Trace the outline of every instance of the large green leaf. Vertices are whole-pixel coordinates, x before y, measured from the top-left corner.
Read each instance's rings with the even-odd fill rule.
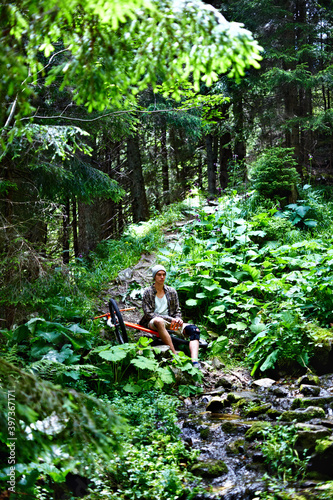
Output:
[[[157,361],[156,360],[147,358],[143,356],[139,356],[131,360],[131,364],[132,364],[138,368],[143,369],[147,369],[151,371],[156,371],[159,365]]]
[[[99,352],[99,356],[108,361],[116,362],[125,359],[127,355],[127,352],[120,348],[114,347],[107,351],[103,351]]]
[[[279,351],[280,350],[276,349],[269,355],[261,366],[259,370],[264,371],[271,368],[274,368],[275,363],[277,360],[279,355]]]
[[[186,300],[186,305],[190,307],[192,307],[197,306],[198,302],[196,299],[190,299]]]

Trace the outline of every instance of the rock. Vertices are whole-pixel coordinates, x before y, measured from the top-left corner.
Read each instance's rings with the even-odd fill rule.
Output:
[[[226,377],[225,376],[221,376],[223,377],[218,378],[215,384],[216,387],[223,387],[226,389],[230,389],[232,386],[232,381]]]
[[[262,378],[264,379],[255,380],[252,384],[261,387],[268,388],[272,386],[272,385],[276,383],[276,381],[272,379],[268,378]]]
[[[250,429],[252,423],[251,421],[237,420],[229,420],[221,424],[221,427],[224,433],[228,434],[232,434],[236,433],[245,432]]]
[[[309,471],[316,471],[322,474],[331,478],[333,477],[333,437],[331,436],[330,438],[317,441],[315,448],[314,455],[313,453],[309,467]]]
[[[311,420],[315,418],[325,418],[325,411],[320,407],[316,407],[310,406],[305,409],[290,410],[282,413],[282,420],[289,422],[295,420],[298,422],[305,422]]]
[[[205,426],[201,426],[199,430],[200,436],[204,440],[208,438],[210,430],[209,427]]]
[[[173,373],[175,377],[176,384],[179,385],[193,385],[193,378],[189,373],[185,372],[174,366],[170,366],[170,368]]]
[[[333,338],[332,331],[322,328],[316,327],[315,332],[317,339],[316,343],[314,347],[314,352],[311,358],[311,365],[314,370],[317,374],[321,375],[332,372],[333,360],[333,349],[332,351]]]
[[[249,441],[251,441],[257,438],[262,438],[262,430],[272,426],[270,425],[273,425],[267,422],[257,421],[259,422],[255,422],[246,432],[245,435],[245,439]]]
[[[271,408],[271,404],[269,403],[265,403],[267,404],[260,405],[250,408],[244,412],[245,417],[250,418],[254,417],[267,413],[267,411]]]
[[[245,439],[243,438],[236,438],[228,443],[226,447],[227,451],[233,454],[237,454],[245,452],[244,451]]]
[[[255,393],[250,391],[239,391],[237,392],[233,392],[228,394],[227,399],[232,403],[236,403],[242,399],[249,401],[253,401],[259,403],[261,398]]]
[[[223,398],[216,396],[211,399],[206,408],[206,410],[215,413],[213,412],[218,412],[226,408],[231,406],[231,403],[225,398]]]
[[[333,403],[333,396],[325,396],[327,397],[323,397],[301,398],[295,398],[292,403],[291,407],[292,409],[301,408],[305,408],[309,406],[320,406],[320,407],[331,404]]]
[[[211,363],[212,367],[218,370],[220,370],[225,367],[225,364],[221,362],[219,358],[215,357],[211,360]]]
[[[312,385],[319,385],[320,383],[319,377],[315,375],[311,374],[306,374],[298,379],[297,384],[299,386],[303,385],[301,384]]]
[[[319,425],[315,425],[307,423],[297,423],[296,427],[298,435],[297,439],[296,444],[297,449],[302,450],[306,449],[307,450],[314,450],[317,440],[323,439],[331,436],[331,431],[323,426]]]
[[[188,397],[184,399],[184,404],[187,406],[191,406],[193,404],[191,399]]]
[[[280,386],[278,386],[270,388],[270,393],[278,398],[284,398],[288,396],[289,395],[289,391],[285,388]]]
[[[300,387],[300,391],[303,395],[308,396],[318,396],[320,392],[320,387],[319,387],[315,385],[308,385],[302,384]]]
[[[210,459],[205,461],[200,461],[195,464],[191,467],[191,472],[198,475],[202,477],[212,478],[219,477],[224,475],[228,472],[228,468],[223,460],[214,459]]]
[[[133,269],[131,268],[126,268],[118,273],[118,280],[121,282],[126,282],[133,278]]]

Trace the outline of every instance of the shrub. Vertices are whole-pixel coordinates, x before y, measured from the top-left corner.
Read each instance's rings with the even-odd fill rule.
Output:
[[[259,194],[267,198],[280,200],[289,198],[295,189],[295,185],[300,182],[300,178],[295,167],[297,163],[293,156],[293,149],[277,147],[265,150],[252,166],[251,171],[251,179],[253,186]]]

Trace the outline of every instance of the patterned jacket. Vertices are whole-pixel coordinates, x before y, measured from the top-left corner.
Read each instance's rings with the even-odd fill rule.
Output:
[[[178,295],[176,290],[170,286],[164,285],[164,290],[167,301],[168,307],[168,315],[161,315],[155,312],[155,297],[157,292],[154,285],[152,285],[145,289],[143,293],[142,304],[144,315],[139,324],[145,327],[148,327],[148,324],[151,319],[158,316],[163,318],[169,321],[173,318],[181,318],[181,313],[179,303]]]

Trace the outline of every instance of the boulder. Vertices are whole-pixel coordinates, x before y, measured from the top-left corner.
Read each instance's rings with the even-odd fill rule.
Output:
[[[323,439],[316,442],[315,450],[312,456],[308,469],[311,471],[315,471],[328,477],[333,479],[333,436],[327,439]]]
[[[311,385],[303,384],[300,387],[300,392],[305,396],[315,397],[319,395],[320,391],[320,387],[315,385]]]
[[[299,450],[314,450],[318,440],[322,440],[331,436],[332,432],[331,430],[321,425],[315,425],[307,423],[297,423],[296,426],[298,437],[297,435],[296,448]]]
[[[230,407],[231,405],[230,401],[225,398],[221,397],[215,396],[209,402],[206,408],[206,411],[209,411],[214,413],[217,412],[224,410],[226,407]]]
[[[262,378],[264,379],[255,380],[252,384],[259,387],[268,388],[275,384],[276,382],[275,380],[268,378]]]
[[[282,413],[282,420],[289,422],[296,420],[298,422],[305,422],[311,420],[315,418],[325,418],[325,411],[320,407],[309,406],[305,409],[299,409],[286,411]]]
[[[211,478],[219,477],[224,475],[228,472],[228,468],[223,460],[214,459],[210,459],[205,461],[200,461],[195,464],[191,467],[191,472],[196,475],[198,475],[202,477]]]

